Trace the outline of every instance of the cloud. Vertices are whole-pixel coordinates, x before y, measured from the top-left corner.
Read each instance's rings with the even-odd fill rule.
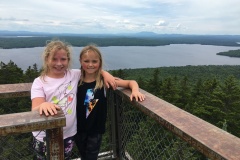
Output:
[[[160,20],[154,25],[159,26],[167,26],[168,25],[164,20]]]
[[[153,31],[159,33],[169,33],[204,34],[240,34],[239,26],[240,22],[239,16],[240,14],[240,0],[212,0],[211,2],[207,0],[135,0],[121,1],[103,0],[99,1],[93,0],[43,0],[39,1],[25,0],[12,0],[10,1],[4,1],[0,3],[1,12],[0,25],[3,30],[20,30],[40,31],[69,33],[121,33],[147,31]]]

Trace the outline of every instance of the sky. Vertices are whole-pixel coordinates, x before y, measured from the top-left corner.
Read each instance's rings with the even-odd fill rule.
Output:
[[[17,31],[47,32],[54,33],[100,34],[113,34],[126,33],[149,32],[154,32],[160,34],[174,34],[223,35],[240,35],[240,0],[98,0],[14,0],[3,0],[0,3],[0,30]]]

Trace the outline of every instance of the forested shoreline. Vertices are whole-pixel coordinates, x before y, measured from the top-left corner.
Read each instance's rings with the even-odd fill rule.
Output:
[[[91,43],[94,43],[101,47],[112,46],[160,46],[174,44],[198,44],[205,45],[228,46],[240,46],[240,35],[177,35],[179,34],[173,35],[165,35],[145,36],[133,35],[131,36],[117,35],[61,35],[63,34],[57,35],[50,35],[46,35],[26,36],[16,36],[12,35],[8,36],[0,36],[0,48],[4,49],[23,48],[44,47],[49,40],[56,39],[62,40],[67,42],[71,45],[77,47],[82,47],[87,45]],[[231,51],[217,53],[217,55],[227,56],[232,57],[240,57],[240,50],[229,50]]]
[[[65,41],[69,43],[73,46],[80,47],[87,45],[90,43],[94,43],[101,47],[108,46],[157,46],[175,44],[199,44],[206,45],[229,46],[240,46],[239,42],[240,42],[240,35],[181,35],[175,34],[171,35],[162,35],[147,36],[135,35],[128,36],[120,35],[70,35],[72,36],[66,35],[51,35],[25,36],[27,37],[21,36],[0,36],[0,48],[6,49],[17,48],[24,48],[41,47],[45,46],[47,41],[53,39],[59,39]]]
[[[232,50],[225,52],[220,52],[216,54],[219,55],[220,55],[232,57],[240,57],[240,50],[239,49],[237,50]]]

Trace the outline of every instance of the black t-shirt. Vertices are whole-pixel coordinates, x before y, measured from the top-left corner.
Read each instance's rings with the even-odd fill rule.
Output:
[[[77,108],[76,106],[77,114],[77,132],[80,133],[87,133],[89,134],[94,133],[103,134],[105,131],[105,126],[107,114],[107,101],[104,92],[104,87],[95,91],[94,90],[96,83],[96,81],[89,83],[83,83],[82,85],[78,86],[77,97]]]

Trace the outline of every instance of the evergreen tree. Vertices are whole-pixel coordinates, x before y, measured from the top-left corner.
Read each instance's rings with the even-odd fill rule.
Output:
[[[237,136],[240,137],[240,89],[239,84],[237,80],[234,76],[228,76],[222,85],[220,85],[221,91],[221,92],[222,93],[218,94],[218,98],[221,103],[219,104],[222,104],[218,106],[225,114],[225,118],[228,123],[228,131]]]
[[[174,79],[170,77],[165,79],[164,79],[162,83],[162,86],[160,92],[160,97],[166,101],[175,105],[176,105],[176,104],[179,99],[178,90],[176,86],[176,81],[172,80]]]
[[[120,79],[125,79],[127,75],[126,74],[124,71],[125,70],[119,69],[117,72],[117,77],[122,78]]]
[[[37,64],[36,63],[32,66],[34,67],[32,69],[31,66],[29,66],[25,73],[24,78],[24,82],[28,83],[29,82],[33,82],[34,79],[39,76],[40,73],[39,72],[37,68]]]
[[[234,76],[230,76],[224,81],[223,85],[220,85],[222,95],[221,93],[219,96],[220,100],[222,101],[224,105],[223,105],[221,109],[225,112],[233,111],[234,112],[239,112],[240,110],[240,90],[239,85],[237,80]]]
[[[153,73],[153,77],[152,75],[153,78],[150,78],[148,82],[148,86],[146,87],[148,87],[148,91],[152,94],[158,96],[160,93],[160,88],[161,88],[160,84],[161,84],[159,79],[160,71],[157,69],[155,69]]]
[[[22,83],[23,81],[23,70],[17,66],[14,62],[10,60],[10,61],[7,65],[3,63],[1,63],[0,74],[0,84],[9,84]]]
[[[191,88],[187,77],[185,75],[184,77],[180,82],[178,86],[179,90],[179,97],[178,101],[176,105],[181,108],[185,110],[188,108],[186,108],[190,102],[191,93],[189,92],[191,92],[190,88]]]
[[[194,86],[193,84],[192,90],[192,94],[191,94],[193,99],[198,99],[198,97],[200,97],[204,94],[203,91],[203,82],[201,78],[200,79],[199,78]]]
[[[146,83],[148,82],[144,81],[144,80],[140,75],[137,80],[139,87],[140,88],[144,90],[147,90],[147,86]]]
[[[193,104],[192,113],[197,116],[211,123],[211,122],[215,121],[215,122],[217,121],[213,120],[220,116],[219,112],[222,112],[217,108],[214,106],[217,104],[214,104],[218,101],[216,95],[215,95],[218,90],[219,84],[219,82],[214,78],[212,79],[208,79],[204,81],[202,85],[201,84],[199,80],[197,85],[195,85],[194,96],[196,97],[197,95],[197,98],[194,99],[196,100],[192,102]],[[198,88],[197,90],[196,86],[200,87],[201,85],[202,89]],[[198,90],[199,89],[201,90]]]

